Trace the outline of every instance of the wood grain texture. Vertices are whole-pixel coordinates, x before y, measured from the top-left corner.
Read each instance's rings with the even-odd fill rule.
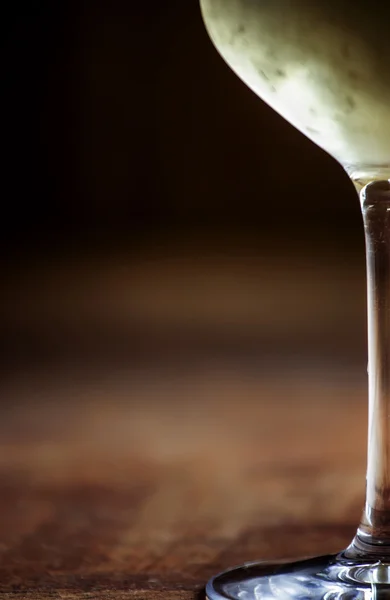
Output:
[[[364,266],[292,255],[277,260],[222,256],[183,257],[182,247],[170,259],[156,254],[133,261],[119,260],[93,264],[78,257],[75,264],[40,265],[4,274],[0,320],[1,338],[5,349],[0,391],[0,592],[4,598],[28,598],[193,600],[202,597],[204,584],[211,575],[235,564],[258,559],[305,556],[339,550],[351,540],[363,504],[366,437]]]
[[[201,595],[204,583],[213,573],[240,562],[262,558],[309,555],[341,549],[353,535],[363,501],[366,433],[366,389],[360,374],[323,371],[287,371],[258,376],[241,369],[216,372],[211,369],[168,376],[155,372],[112,374],[94,381],[72,381],[70,374],[24,379],[3,386],[4,403],[0,425],[0,535],[1,543],[0,590],[4,598],[142,598],[185,600]]]

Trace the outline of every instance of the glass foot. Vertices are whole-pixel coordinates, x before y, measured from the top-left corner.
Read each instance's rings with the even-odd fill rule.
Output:
[[[209,600],[271,600],[275,599],[284,600],[292,599],[307,600],[369,600],[390,599],[390,562],[355,560],[348,559],[342,554],[330,555],[293,562],[265,562],[249,563],[222,573],[211,579],[206,586],[206,595]]]

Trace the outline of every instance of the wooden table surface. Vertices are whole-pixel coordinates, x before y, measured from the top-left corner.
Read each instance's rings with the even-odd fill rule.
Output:
[[[284,360],[257,370],[242,358],[235,363],[231,356],[228,362],[190,362],[176,369],[159,366],[158,361],[116,370],[108,362],[103,370],[72,369],[70,364],[32,371],[20,369],[6,377],[1,386],[0,431],[0,591],[5,598],[121,598],[186,599],[201,598],[206,580],[217,571],[244,561],[282,557],[295,557],[340,550],[351,540],[363,504],[366,439],[366,377],[359,366]],[[329,309],[330,290],[323,284],[327,294],[327,323],[337,314]],[[268,331],[273,329],[267,312]],[[304,303],[300,315],[304,324]],[[266,301],[268,312],[273,298]]]
[[[0,475],[1,480],[0,513],[1,548],[0,590],[7,597],[96,597],[195,598],[210,575],[235,563],[262,558],[308,555],[340,549],[352,536],[363,502],[366,405],[364,386],[354,384],[352,372],[345,379],[331,374],[285,373],[260,380],[238,373],[221,372],[217,375],[204,372],[168,380],[156,374],[148,379],[127,375],[100,382],[98,386],[52,380],[45,385],[28,380],[8,392],[11,398],[16,393],[19,401],[2,409]]]

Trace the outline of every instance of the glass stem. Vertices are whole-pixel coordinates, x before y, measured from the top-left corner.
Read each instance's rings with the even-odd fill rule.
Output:
[[[360,193],[366,244],[368,325],[368,366],[369,400],[368,449],[366,491],[366,501],[361,522],[354,540],[346,553],[354,557],[390,558],[390,185],[389,181],[377,181],[367,185]]]

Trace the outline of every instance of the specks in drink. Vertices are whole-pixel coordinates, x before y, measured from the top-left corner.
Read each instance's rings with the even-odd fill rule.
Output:
[[[354,98],[350,95],[347,95],[345,98],[345,102],[348,109],[348,112],[352,112],[356,107],[356,102]]]
[[[246,34],[246,29],[244,25],[243,24],[239,24],[236,28],[232,29],[230,39],[230,46],[234,46],[237,40],[238,40],[246,46],[247,46],[248,42],[246,39],[243,39],[245,32]]]
[[[359,76],[356,70],[350,69],[347,73],[348,76],[351,81],[357,81],[359,78]]]
[[[274,49],[271,46],[266,52],[267,59],[268,58],[272,60],[276,59],[276,57]]]
[[[278,67],[275,71],[275,75],[280,78],[282,78],[286,76],[286,75],[285,71],[279,68]]]
[[[270,81],[270,79],[263,69],[259,69],[259,73],[262,78],[267,81]]]
[[[320,134],[320,132],[316,129],[312,127],[308,126],[306,126],[305,129],[307,133],[312,135],[319,136]]]
[[[347,44],[346,44],[342,46],[341,50],[341,54],[344,59],[347,58],[349,58],[351,54],[349,45]]]

